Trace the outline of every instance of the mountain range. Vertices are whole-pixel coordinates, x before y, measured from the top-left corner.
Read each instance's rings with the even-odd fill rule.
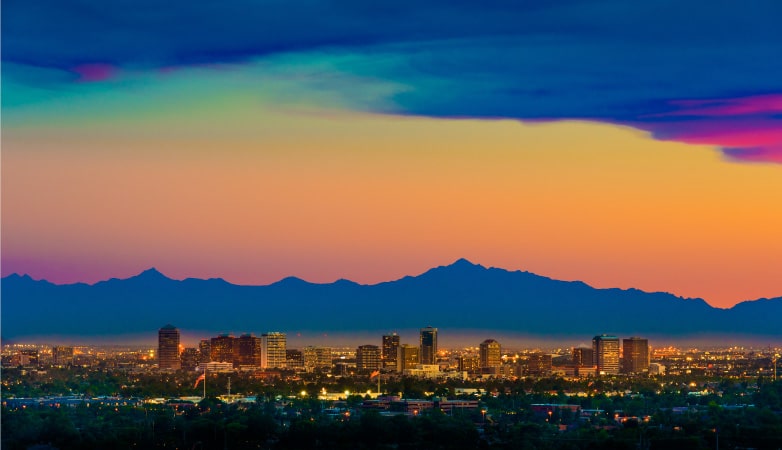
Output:
[[[588,338],[596,334],[686,337],[711,335],[755,337],[782,339],[782,297],[742,302],[729,309],[714,308],[701,299],[682,298],[666,293],[649,293],[634,289],[595,289],[582,282],[559,281],[527,272],[484,267],[462,259],[452,264],[431,269],[422,274],[372,285],[362,285],[345,279],[326,284],[315,284],[291,276],[266,286],[235,285],[220,279],[170,279],[153,268],[126,279],[111,279],[90,285],[82,283],[59,285],[15,273],[2,279],[2,334],[4,339],[16,340],[32,336],[62,336],[100,338],[156,332],[163,324],[174,323],[181,329],[205,331],[263,332],[273,330],[314,333],[384,333],[391,330],[414,329],[430,325],[451,331],[488,330],[501,334],[546,337],[582,336]]]

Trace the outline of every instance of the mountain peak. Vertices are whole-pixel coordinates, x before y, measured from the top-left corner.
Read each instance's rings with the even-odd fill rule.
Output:
[[[450,265],[450,267],[483,267],[478,264],[475,264],[465,258],[460,258]]]
[[[171,280],[168,277],[155,268],[152,267],[131,278],[139,279],[150,280]]]

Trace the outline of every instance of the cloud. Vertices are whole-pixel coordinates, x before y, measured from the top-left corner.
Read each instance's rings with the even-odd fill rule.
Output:
[[[54,69],[73,74],[72,81],[103,82],[126,71],[169,70],[182,66],[251,65],[269,58],[278,70],[312,55],[331,60],[331,70],[400,87],[381,100],[357,99],[355,108],[378,112],[443,117],[510,118],[525,120],[583,119],[630,125],[662,138],[721,146],[730,159],[778,162],[779,99],[782,94],[782,31],[777,23],[782,14],[782,3],[772,0],[740,4],[733,2],[693,1],[689,2],[563,1],[418,2],[413,8],[391,0],[370,2],[309,0],[295,2],[234,0],[223,2],[80,1],[76,2],[10,0],[3,3],[3,55],[5,76],[22,66]],[[322,88],[351,95],[350,85],[323,72]],[[291,74],[302,68],[301,62],[290,66]],[[767,137],[758,143],[757,132]],[[276,56],[285,55],[282,66]]]

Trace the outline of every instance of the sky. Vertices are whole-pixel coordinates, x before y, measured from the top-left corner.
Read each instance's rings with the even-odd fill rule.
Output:
[[[2,28],[2,275],[22,273],[59,283],[90,282],[133,275],[153,266],[172,278],[219,277],[238,284],[267,284],[292,275],[319,283],[345,278],[366,284],[392,280],[464,258],[488,266],[525,270],[558,279],[584,281],[593,286],[632,288],[703,298],[716,307],[728,307],[742,300],[782,296],[782,30],[782,3],[775,1],[595,1],[374,2],[308,0],[195,2],[3,1]]]

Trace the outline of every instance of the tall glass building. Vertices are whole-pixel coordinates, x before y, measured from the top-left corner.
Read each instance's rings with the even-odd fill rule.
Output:
[[[180,336],[179,330],[171,324],[168,324],[159,329],[158,364],[159,369],[168,370],[180,370],[181,364],[179,352]]]
[[[429,327],[420,329],[420,348],[419,352],[420,358],[420,364],[436,364],[437,342],[437,328]]]
[[[618,337],[603,334],[594,337],[592,342],[593,346],[593,352],[594,364],[597,368],[597,373],[601,375],[614,375],[619,373],[620,365],[620,346]]]

